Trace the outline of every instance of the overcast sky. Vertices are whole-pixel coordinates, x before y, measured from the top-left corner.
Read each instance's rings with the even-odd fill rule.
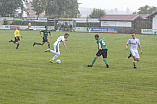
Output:
[[[156,6],[157,8],[157,0],[78,0],[79,3],[83,3],[79,5],[81,6],[79,7],[85,7],[92,8],[96,7],[94,8],[99,8],[108,10],[116,8],[119,10],[123,10],[124,11],[128,8],[133,11],[137,11],[139,7],[141,7],[147,5],[152,6]]]

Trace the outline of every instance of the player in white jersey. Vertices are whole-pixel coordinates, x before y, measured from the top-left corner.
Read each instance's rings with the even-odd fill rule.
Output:
[[[136,38],[136,34],[134,33],[132,34],[132,38],[129,39],[126,45],[126,50],[128,50],[128,46],[130,43],[130,50],[131,56],[132,56],[134,60],[133,61],[134,68],[138,68],[136,66],[136,62],[140,60],[140,57],[138,51],[138,46],[141,52],[142,55],[142,50],[140,44],[140,42],[138,38]],[[129,57],[128,56],[128,58],[129,58]]]
[[[59,56],[60,56],[60,51],[59,46],[62,42],[67,52],[67,48],[65,42],[66,41],[67,41],[68,36],[69,38],[69,34],[67,33],[64,34],[66,35],[58,37],[57,41],[53,44],[54,50],[49,50],[49,49],[44,52],[51,52],[55,54],[56,55],[52,58],[53,59],[49,61],[52,63],[53,63],[54,60]]]

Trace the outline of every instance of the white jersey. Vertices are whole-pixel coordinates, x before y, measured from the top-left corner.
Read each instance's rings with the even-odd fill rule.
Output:
[[[65,41],[65,40],[64,36],[60,36],[57,40],[53,45],[58,45],[62,42]]]
[[[130,50],[138,50],[138,45],[140,45],[140,42],[138,38],[132,39],[134,38],[130,38],[127,43],[128,44],[130,44]]]

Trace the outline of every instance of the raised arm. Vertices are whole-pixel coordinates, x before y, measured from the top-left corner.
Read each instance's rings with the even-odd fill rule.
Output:
[[[67,48],[65,42],[63,40],[63,44],[67,52]]]

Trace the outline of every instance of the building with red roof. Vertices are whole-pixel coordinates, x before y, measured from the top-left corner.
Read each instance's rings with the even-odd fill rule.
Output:
[[[141,29],[145,28],[146,29],[151,29],[152,27],[152,21],[146,17],[150,16],[147,14],[131,14],[129,15],[106,15],[102,16],[99,20],[100,20],[101,27],[108,28],[116,28],[118,29],[118,33],[127,33],[129,34],[133,32],[137,33],[141,33]]]

